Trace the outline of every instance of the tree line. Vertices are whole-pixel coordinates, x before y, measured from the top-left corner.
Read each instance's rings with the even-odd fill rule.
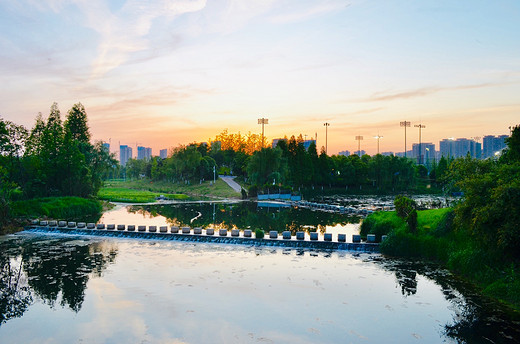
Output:
[[[75,104],[67,113],[63,122],[58,106],[55,102],[51,107],[49,115],[45,118],[40,112],[36,118],[34,126],[29,130],[23,126],[0,118],[0,218],[9,219],[10,203],[14,200],[53,196],[72,196],[87,197],[96,195],[109,170],[116,166],[117,162],[101,142],[91,143],[91,136],[89,130],[86,110],[81,103]]]
[[[121,174],[129,178],[148,178],[152,180],[165,180],[173,182],[189,183],[212,179],[214,167],[217,174],[232,174],[241,178],[251,186],[252,197],[257,190],[261,191],[270,188],[294,190],[324,186],[352,190],[368,189],[378,192],[398,192],[414,190],[417,186],[430,184],[435,187],[441,185],[450,161],[443,158],[429,170],[424,165],[416,165],[413,160],[401,157],[377,155],[373,156],[365,155],[361,156],[355,155],[346,156],[338,155],[328,156],[323,148],[319,154],[313,141],[306,150],[302,135],[278,141],[277,147],[263,147],[251,134],[246,141],[239,135],[230,134],[225,131],[209,144],[195,143],[178,147],[170,151],[168,158],[164,159],[157,157],[147,160],[130,159]]]

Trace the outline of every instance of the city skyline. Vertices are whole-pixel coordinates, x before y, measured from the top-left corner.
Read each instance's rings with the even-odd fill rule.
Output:
[[[247,1],[161,1],[145,4],[139,1],[21,1],[0,3],[1,74],[0,114],[3,118],[31,128],[39,111],[46,116],[52,103],[57,101],[63,117],[78,100],[86,107],[93,139],[131,144],[136,136],[153,150],[212,139],[225,128],[232,133],[261,133],[258,118],[269,119],[265,129],[266,142],[296,132],[313,138],[317,132],[317,149],[327,145],[329,155],[359,148],[355,136],[364,136],[361,149],[372,155],[378,150],[376,136],[381,135],[380,151],[404,152],[403,128],[398,127],[401,120],[413,123],[407,130],[407,151],[420,139],[414,124],[426,124],[421,134],[421,142],[439,142],[446,137],[467,138],[509,134],[509,126],[517,125],[520,112],[520,46],[518,42],[520,3],[513,1],[488,2],[460,1],[456,2],[422,1],[418,3],[399,1]]]

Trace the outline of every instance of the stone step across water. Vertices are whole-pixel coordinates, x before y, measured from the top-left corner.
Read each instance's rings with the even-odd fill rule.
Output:
[[[40,233],[72,233],[80,235],[97,235],[115,237],[121,237],[156,240],[169,240],[193,242],[209,242],[225,244],[239,244],[251,246],[274,246],[299,248],[357,251],[364,252],[378,252],[379,245],[374,243],[349,243],[329,241],[314,239],[317,238],[317,232],[311,232],[311,240],[296,240],[288,239],[287,232],[284,240],[283,233],[281,238],[277,235],[276,240],[273,239],[269,240],[259,239],[243,236],[244,237],[236,236],[238,237],[227,236],[227,229],[221,229],[218,236],[211,235],[197,235],[175,234],[147,232],[145,226],[138,226],[143,228],[142,232],[129,231],[99,230],[94,231],[87,229],[75,228],[40,226],[28,226],[25,230]],[[208,228],[205,233],[212,229]],[[304,232],[297,232],[297,238],[299,237],[298,233]],[[100,224],[104,228],[104,224]]]
[[[135,232],[136,226],[134,225],[110,224],[94,223],[57,221],[43,221],[33,220],[31,226],[41,228],[43,227],[48,228],[54,227],[68,229],[94,229],[112,231],[116,229],[120,232]],[[188,227],[171,226],[170,231],[171,234],[178,234],[180,230],[183,235],[192,235],[192,228]],[[281,232],[281,238],[286,241],[293,241],[292,233],[288,231]],[[366,244],[377,244],[376,235],[372,234],[368,234]],[[323,242],[333,242],[333,233],[323,233]],[[299,230],[295,236],[296,241],[305,241],[305,232]],[[337,236],[337,243],[346,243],[346,234],[339,233]],[[310,241],[319,241],[319,234],[316,232],[309,232]],[[232,238],[240,238],[240,229],[232,229],[230,233]],[[355,233],[352,237],[352,243],[356,244],[361,243],[361,236]],[[269,232],[269,239],[279,239],[279,233],[273,230]],[[215,236],[215,228],[207,228],[204,234],[207,236]],[[219,237],[228,237],[228,229],[219,229],[218,234]],[[203,235],[203,230],[200,226],[193,229],[193,234],[199,236]],[[248,229],[243,231],[243,238],[252,238],[252,230]],[[168,234],[168,226],[159,226],[159,233]],[[136,228],[138,232],[147,232],[147,226],[140,225]],[[157,226],[148,226],[148,233],[157,233]],[[386,240],[387,236],[382,236],[381,241]]]

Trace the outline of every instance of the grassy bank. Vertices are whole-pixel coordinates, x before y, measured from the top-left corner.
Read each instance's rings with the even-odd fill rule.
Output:
[[[64,219],[69,219],[71,220],[100,215],[103,207],[102,202],[92,199],[88,199],[77,197],[49,197],[47,198],[38,198],[29,200],[17,201],[12,203],[11,213],[14,218],[22,219],[27,218],[41,218]]]
[[[172,199],[203,198],[240,198],[240,193],[237,193],[232,189],[222,180],[217,180],[214,185],[210,185],[209,181],[198,184],[187,185],[183,183],[174,183],[163,181],[153,182],[149,180],[129,180],[125,181],[119,180],[105,182],[105,187],[100,190],[97,196],[101,199],[116,201],[115,196],[118,196],[118,201],[127,202],[153,202],[157,196],[162,195]]]
[[[189,196],[182,194],[176,194],[153,192],[147,190],[143,190],[133,189],[125,187],[109,186],[101,189],[98,193],[98,198],[103,200],[116,202],[139,203],[148,203],[153,202],[161,195],[168,199],[177,200],[187,199]]]
[[[365,219],[361,227],[361,234],[388,235],[387,240],[381,243],[380,250],[384,254],[393,256],[434,260],[442,264],[451,271],[469,280],[479,286],[483,294],[493,297],[507,304],[520,311],[520,272],[516,263],[499,252],[488,247],[481,245],[464,231],[454,228],[453,221],[454,214],[452,209],[436,209],[434,210],[418,211],[418,227],[416,233],[411,233],[406,223],[394,212],[376,212]]]

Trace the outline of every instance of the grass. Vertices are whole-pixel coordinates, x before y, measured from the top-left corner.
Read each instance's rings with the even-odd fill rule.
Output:
[[[172,199],[176,200],[181,199],[187,199],[189,196],[182,194],[176,194],[153,192],[146,190],[141,190],[122,187],[103,187],[98,193],[98,198],[104,200],[117,202],[136,203],[148,203],[153,202],[161,195],[168,199]]]
[[[502,302],[520,312],[520,270],[517,265],[510,263],[498,252],[478,244],[465,230],[456,230],[453,221],[454,212],[451,208],[430,210],[418,211],[418,228],[417,233],[411,233],[406,224],[395,212],[376,212],[367,217],[363,222],[361,228],[361,234],[388,235],[387,239],[380,244],[380,249],[383,254],[400,257],[425,259],[437,261],[453,272],[469,280],[480,288],[481,292]]]
[[[116,201],[115,197],[117,196],[119,202],[137,202],[141,203],[148,202],[153,202],[157,196],[162,195],[173,199],[202,198],[240,198],[241,195],[228,186],[224,181],[218,179],[213,186],[209,181],[198,184],[187,185],[183,183],[173,183],[165,181],[159,181],[153,182],[149,180],[129,180],[125,181],[119,180],[105,182],[105,187],[100,190],[97,196],[101,199]],[[110,194],[115,198],[107,198]]]
[[[13,217],[20,218],[42,218],[65,219],[81,219],[87,216],[93,216],[101,214],[103,206],[101,202],[97,200],[77,197],[49,197],[45,198],[38,198],[29,200],[17,201],[13,202],[11,210]]]

